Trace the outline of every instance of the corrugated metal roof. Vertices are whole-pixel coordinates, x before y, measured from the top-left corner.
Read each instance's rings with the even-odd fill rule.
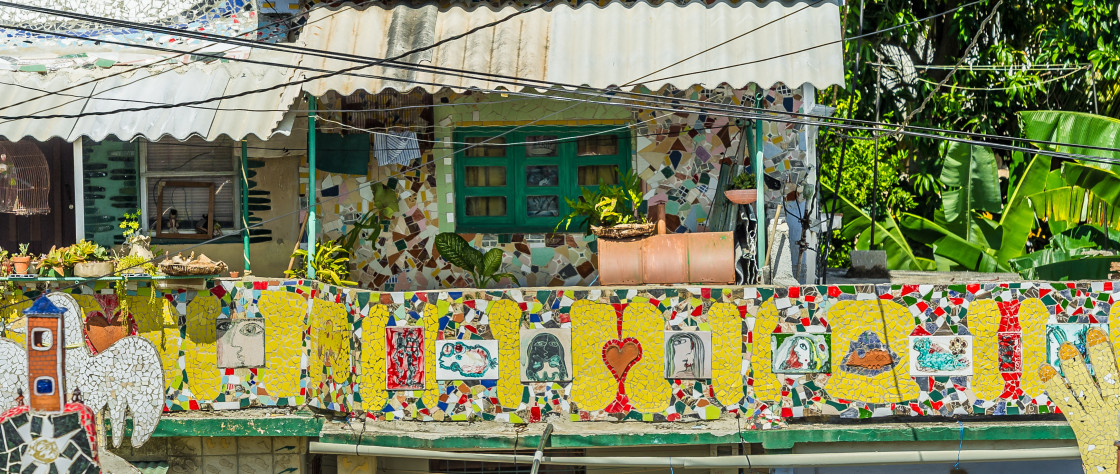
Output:
[[[46,74],[8,71],[0,71],[0,116],[24,115],[77,114],[191,101],[232,94],[292,81],[293,70],[239,62],[226,63],[192,63],[185,67],[150,67],[115,76],[121,68],[71,70]],[[193,106],[74,118],[0,120],[0,136],[13,141],[28,137],[44,141],[56,136],[72,142],[82,136],[99,141],[110,135],[126,140],[141,137],[153,140],[169,136],[181,140],[197,135],[212,141],[223,135],[237,140],[249,135],[266,138],[275,133],[287,133],[294,115],[286,112],[300,93],[299,86],[286,86],[275,90]],[[69,90],[65,88],[96,79],[92,84]],[[52,91],[50,96],[20,103]]]
[[[820,88],[843,82],[841,27],[838,3],[834,0],[817,3],[745,2],[735,5],[724,2],[651,5],[647,3],[568,6],[564,4],[527,13],[404,60],[429,65],[563,83],[601,87],[626,84],[641,78],[644,85],[656,90],[668,84],[683,88],[696,84],[715,86],[725,83],[738,87],[754,82],[768,86],[781,81],[794,87],[808,82]],[[465,9],[457,6],[442,11],[434,6],[404,6],[386,7],[373,5],[360,9],[350,6],[313,9],[299,41],[314,49],[384,58],[439,41],[515,13],[516,7]],[[409,89],[418,86],[410,80],[460,87],[497,88],[500,84],[489,81],[371,66],[361,73],[405,79],[399,82],[339,75],[305,84],[303,89],[317,96],[333,90],[346,95],[356,90]],[[299,64],[315,68],[334,70],[350,67],[355,63],[305,55]],[[662,71],[648,75],[674,63],[758,27],[758,31]],[[758,63],[675,77],[682,74],[767,59]],[[317,73],[299,72],[307,78]]]

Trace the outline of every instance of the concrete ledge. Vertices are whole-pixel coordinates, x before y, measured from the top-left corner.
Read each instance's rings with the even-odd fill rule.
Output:
[[[544,423],[531,425],[519,433],[516,426],[491,422],[463,424],[370,421],[364,428],[360,422],[347,426],[341,423],[327,423],[320,435],[320,442],[340,444],[447,450],[498,449],[524,449],[537,445]],[[667,445],[735,444],[740,442],[740,434],[733,419],[710,423],[684,424],[612,423],[605,427],[598,423],[578,422],[555,422],[549,446],[555,448],[633,447]],[[742,439],[748,443],[760,443],[767,451],[787,452],[800,443],[861,442],[958,441],[962,434],[957,423],[914,423],[818,424],[796,425],[784,429],[741,431]],[[964,439],[995,441],[1018,440],[1074,440],[1074,433],[1065,421],[1025,421],[1021,422],[973,422],[965,424]]]

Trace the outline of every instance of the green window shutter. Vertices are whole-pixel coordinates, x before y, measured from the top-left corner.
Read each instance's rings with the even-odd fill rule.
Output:
[[[370,136],[365,134],[351,134],[345,135],[332,133],[316,132],[317,169],[328,172],[334,173],[366,175],[368,171],[370,156]]]
[[[454,161],[457,232],[510,233],[551,232],[570,210],[564,198],[579,198],[581,186],[597,189],[600,181],[610,184],[617,183],[617,177],[630,169],[630,137],[628,129],[615,127],[530,127],[517,128],[489,127],[466,127],[456,130],[453,136],[455,147]],[[489,139],[494,146],[476,145]]]

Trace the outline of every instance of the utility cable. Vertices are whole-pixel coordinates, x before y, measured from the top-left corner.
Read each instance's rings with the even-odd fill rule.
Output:
[[[816,117],[809,114],[761,109],[754,109],[747,107],[724,106],[720,104],[705,103],[700,108],[700,113],[710,113],[714,111],[723,111],[730,107],[740,110],[759,110],[769,115],[784,115],[806,117],[813,117],[813,122],[785,120],[774,117],[764,117],[764,120],[778,122],[796,124],[808,124],[826,127],[836,127],[834,122],[842,119],[823,117]],[[922,129],[944,133],[950,133],[1002,140],[1021,141],[1060,146],[1070,146],[1079,148],[1101,150],[1120,153],[1120,149],[1054,142],[1050,142],[1010,137],[1005,137],[966,132],[962,132],[922,127],[912,127],[916,129]],[[686,102],[703,102],[685,99],[669,98],[648,94],[639,94],[615,90],[607,90],[607,94],[598,94],[599,98],[604,96],[610,99],[617,99],[628,100],[641,103],[648,101],[618,96],[644,96],[653,97],[663,101],[669,101],[677,103]],[[125,111],[132,111],[149,110],[155,106],[142,108],[100,112],[95,115],[103,115]],[[425,82],[396,78],[389,78],[373,76],[370,77],[422,84]],[[72,114],[70,115],[55,115],[50,117],[61,118],[71,118],[90,115],[91,114]],[[878,126],[887,125],[893,127],[899,127],[896,125],[853,120],[854,123],[874,124]],[[539,95],[540,97],[556,100],[579,100],[553,96]],[[439,86],[465,89],[469,88],[437,83],[425,83]],[[500,78],[505,76],[482,73],[470,73],[477,75]],[[493,91],[505,94],[512,94],[527,95],[523,92],[503,91]],[[878,130],[865,127],[846,127],[851,130]],[[198,103],[202,103],[220,100],[226,97],[220,97],[202,101],[194,101]],[[1086,156],[1082,158],[1092,161],[1105,162],[1098,158]],[[563,84],[556,84],[561,87],[587,88],[584,86],[574,86]],[[990,143],[972,142],[972,144],[983,146],[994,146]],[[234,61],[257,62],[250,60],[227,58]],[[180,106],[182,104],[170,104],[159,108]],[[573,94],[589,95],[585,92],[572,91]],[[39,115],[32,117],[15,117],[18,118],[45,118]],[[739,117],[751,119],[758,117],[744,115]],[[525,87],[534,87],[526,84],[511,83]],[[273,64],[282,67],[292,67],[288,65]],[[922,136],[906,133],[900,133],[905,135]],[[146,47],[148,46],[128,45],[139,47]],[[289,83],[276,86],[281,87]]]

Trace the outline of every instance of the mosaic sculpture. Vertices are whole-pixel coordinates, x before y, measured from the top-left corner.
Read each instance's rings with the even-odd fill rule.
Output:
[[[72,391],[79,391],[86,406],[96,412],[108,406],[113,435],[113,444],[118,447],[123,439],[127,413],[131,413],[133,421],[132,444],[139,447],[149,439],[157,424],[163,408],[163,372],[158,351],[148,340],[134,336],[120,339],[96,355],[92,355],[85,342],[80,306],[72,296],[62,293],[52,293],[43,299],[61,310],[65,324],[65,351],[66,387]],[[9,410],[17,405],[18,387],[26,385],[28,366],[17,362],[26,359],[26,350],[19,344],[6,339],[0,339],[0,357],[12,363],[0,364],[0,382],[15,382],[0,386],[0,409]]]
[[[0,471],[41,474],[64,472],[93,474],[100,472],[93,410],[82,403],[74,391],[73,402],[69,403],[66,379],[66,333],[63,328],[66,323],[62,310],[45,297],[39,297],[23,314],[27,321],[28,349],[23,355],[24,367],[28,369],[24,376],[25,384],[19,387],[15,406],[0,414],[0,430],[3,434],[4,442],[0,456]]]
[[[1086,333],[1084,351],[1071,342],[1062,343],[1059,350],[1060,364],[1065,377],[1052,365],[1044,364],[1039,367],[1038,373],[1052,399],[1061,409],[1076,435],[1085,473],[1117,474],[1117,450],[1113,443],[1119,440],[1118,419],[1120,415],[1120,376],[1108,335],[1102,328],[1091,328]],[[1096,370],[1095,381],[1087,366],[1090,361]],[[1087,351],[1088,360],[1084,359]]]

